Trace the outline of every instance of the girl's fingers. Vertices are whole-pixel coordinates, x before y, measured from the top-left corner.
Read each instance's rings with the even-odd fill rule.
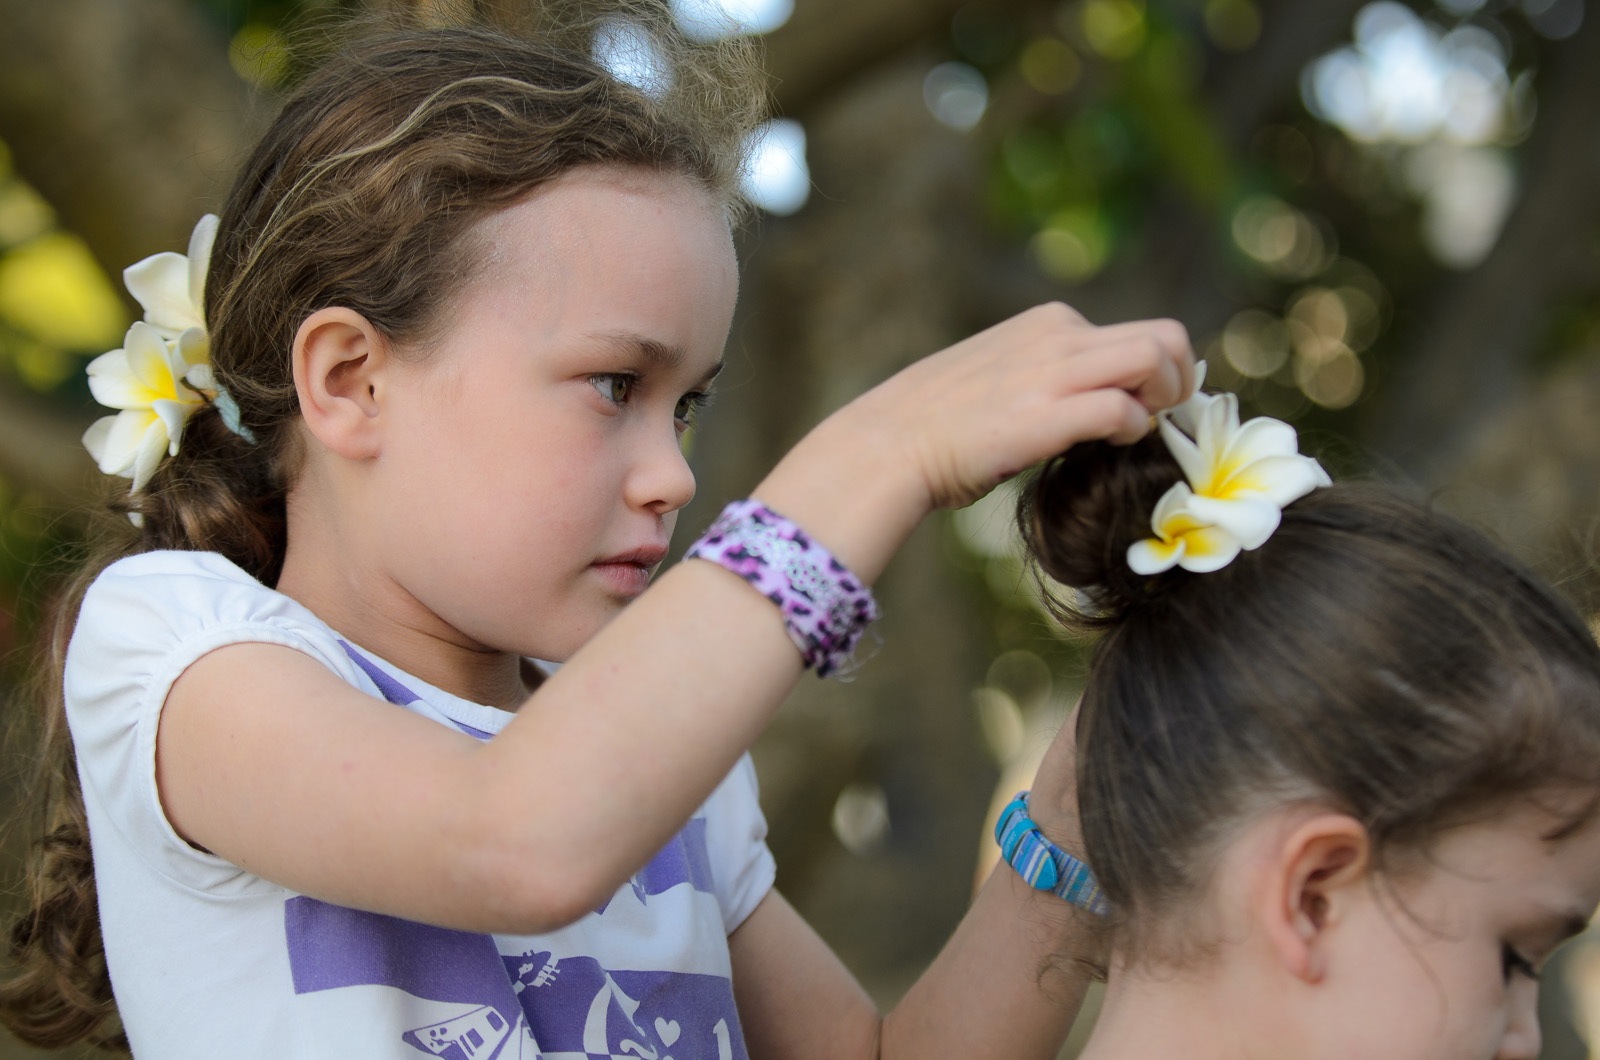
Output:
[[[1093,345],[1059,362],[1058,392],[1067,394],[1110,387],[1131,393],[1148,413],[1170,407],[1186,399],[1192,390],[1194,373],[1192,356],[1185,337],[1178,346],[1164,328],[1102,329]]]
[[[1081,392],[1059,402],[1055,414],[1038,446],[1043,456],[1057,453],[1084,441],[1105,440],[1117,444],[1129,444],[1144,436],[1150,428],[1150,415],[1145,406],[1126,390],[1109,387]]]
[[[1148,336],[1168,355],[1176,361],[1187,359],[1191,346],[1186,328],[1175,320],[1163,318],[1132,321],[1095,328],[1096,334],[1106,341],[1115,341],[1135,336]]]

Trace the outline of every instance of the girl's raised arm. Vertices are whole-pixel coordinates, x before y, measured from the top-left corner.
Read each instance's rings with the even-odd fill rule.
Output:
[[[777,608],[737,576],[706,561],[678,564],[606,626],[535,692],[501,734],[482,745],[425,720],[386,708],[293,649],[255,643],[221,648],[190,666],[173,686],[159,724],[158,778],[164,810],[184,838],[272,881],[333,902],[462,929],[533,934],[573,920],[596,907],[678,830],[764,728],[802,670]],[[865,580],[874,580],[913,527],[934,507],[968,504],[1009,475],[1087,438],[1129,442],[1147,431],[1150,413],[1182,400],[1192,387],[1192,356],[1184,329],[1169,320],[1094,327],[1063,305],[1030,310],[906,369],[833,415],[797,445],[756,491],[760,500],[803,527]]]

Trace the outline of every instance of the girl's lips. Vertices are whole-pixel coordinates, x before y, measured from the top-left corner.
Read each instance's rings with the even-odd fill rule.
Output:
[[[665,557],[667,549],[663,546],[650,546],[596,560],[591,566],[618,596],[636,597],[645,590],[656,568]]]

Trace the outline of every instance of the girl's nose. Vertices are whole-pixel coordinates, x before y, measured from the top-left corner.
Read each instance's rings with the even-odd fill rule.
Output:
[[[669,435],[650,438],[628,476],[625,486],[625,499],[631,507],[650,510],[659,516],[676,511],[687,505],[694,495],[696,486],[695,479],[680,446],[677,433],[674,428]]]

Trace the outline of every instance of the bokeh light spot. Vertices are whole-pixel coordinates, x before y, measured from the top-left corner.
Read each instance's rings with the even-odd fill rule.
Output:
[[[619,79],[652,96],[662,96],[671,85],[673,75],[668,60],[648,30],[638,23],[621,19],[612,19],[602,24],[595,32],[592,47],[594,60]]]
[[[272,27],[257,23],[247,23],[236,32],[229,43],[228,58],[231,66],[240,77],[253,85],[263,88],[271,88],[283,83],[290,70],[289,54],[283,36]]]
[[[1092,207],[1076,207],[1060,211],[1051,217],[1046,226],[1033,237],[1032,246],[1036,259],[1048,274],[1069,282],[1080,282],[1093,276],[1103,267],[1111,248],[1110,232],[1100,212]]]
[[[1132,0],[1086,0],[1081,9],[1081,25],[1084,36],[1092,49],[1107,59],[1123,60],[1133,57],[1143,46],[1149,31],[1143,3]]]
[[[1235,314],[1226,325],[1220,342],[1226,362],[1243,376],[1255,379],[1270,377],[1287,363],[1290,353],[1289,333],[1283,321],[1260,309],[1245,309]]]
[[[1308,349],[1296,348],[1295,365],[1295,380],[1299,387],[1311,401],[1323,407],[1336,410],[1348,407],[1360,397],[1364,383],[1364,369],[1357,355],[1342,343],[1325,342]]]
[[[1308,108],[1321,119],[1336,125],[1354,139],[1371,142],[1419,143],[1439,135],[1461,143],[1484,144],[1499,138],[1510,126],[1511,87],[1504,48],[1494,35],[1480,26],[1464,25],[1445,33],[1395,0],[1379,0],[1362,8],[1355,21],[1354,42],[1309,64],[1302,79],[1302,96]]]
[[[85,244],[77,237],[58,230],[9,251],[0,261],[0,316],[14,326],[47,345],[78,351],[102,350],[118,345],[128,323],[127,311]]]
[[[833,831],[837,839],[853,854],[866,855],[880,847],[889,835],[890,823],[887,797],[880,785],[864,782],[855,782],[846,786],[836,799],[831,821]]]
[[[924,99],[932,115],[945,126],[961,131],[971,130],[981,119],[988,105],[988,85],[981,72],[965,63],[951,61],[936,65],[925,77],[923,87]]]
[[[1279,275],[1291,278],[1305,278],[1315,275],[1327,267],[1333,255],[1332,236],[1302,212],[1270,195],[1255,195],[1246,199],[1235,212],[1231,228],[1235,242],[1248,255]]]
[[[694,40],[709,41],[742,34],[761,34],[770,32],[784,25],[793,14],[793,0],[671,0],[671,9],[676,22],[685,35]]]
[[[743,192],[758,207],[776,215],[787,216],[797,212],[808,199],[811,181],[806,158],[806,139],[803,125],[792,119],[776,119],[765,123],[752,134],[746,145],[746,162],[741,181]]]
[[[1082,64],[1076,52],[1064,42],[1055,38],[1048,37],[1033,41],[1023,50],[1019,65],[1024,80],[1036,90],[1046,94],[1062,94],[1073,88],[1081,76]]]

